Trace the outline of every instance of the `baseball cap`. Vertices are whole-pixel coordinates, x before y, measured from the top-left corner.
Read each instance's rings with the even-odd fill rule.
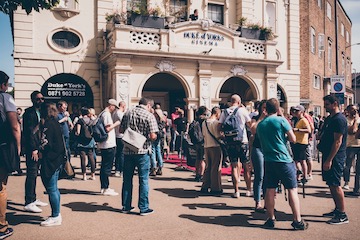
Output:
[[[112,105],[116,107],[117,108],[119,108],[118,105],[117,101],[114,99],[109,99],[108,102],[109,105]]]
[[[292,109],[297,110],[303,112],[305,112],[305,108],[301,105],[296,105],[298,106],[292,107]]]

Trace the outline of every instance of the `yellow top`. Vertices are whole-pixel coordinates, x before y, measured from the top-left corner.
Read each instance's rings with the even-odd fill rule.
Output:
[[[296,137],[296,143],[303,144],[309,144],[309,133],[306,132],[294,131],[294,133]],[[302,129],[306,129],[310,130],[310,125],[308,121],[305,117],[303,117],[297,122],[295,128]]]

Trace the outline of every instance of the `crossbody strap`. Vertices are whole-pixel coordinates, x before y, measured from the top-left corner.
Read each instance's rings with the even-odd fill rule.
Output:
[[[205,124],[207,129],[209,133],[216,142],[220,145],[221,145],[220,141],[213,135],[209,129],[208,125],[206,120],[205,119]]]

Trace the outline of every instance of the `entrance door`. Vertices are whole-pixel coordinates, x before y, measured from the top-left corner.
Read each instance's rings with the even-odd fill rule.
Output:
[[[220,105],[226,105],[230,100],[231,95],[236,94],[237,94],[241,97],[242,101],[242,102],[245,106],[248,102],[253,101],[257,99],[256,94],[252,90],[250,86],[244,79],[237,77],[232,77],[225,81],[225,82],[221,88],[219,96],[221,98]]]

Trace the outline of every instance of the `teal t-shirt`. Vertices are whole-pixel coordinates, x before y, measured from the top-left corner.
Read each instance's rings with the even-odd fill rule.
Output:
[[[267,117],[258,124],[256,132],[258,134],[261,145],[262,151],[264,155],[264,160],[268,162],[280,162],[289,163],[293,161],[293,160],[289,153],[286,146],[287,138],[285,134],[292,128],[289,123],[284,117],[274,116]]]

